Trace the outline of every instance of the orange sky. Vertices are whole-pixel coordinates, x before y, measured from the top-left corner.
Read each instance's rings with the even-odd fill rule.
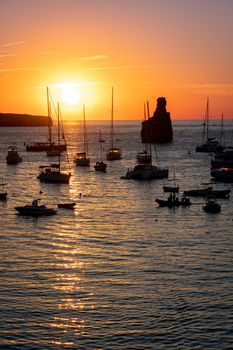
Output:
[[[104,0],[1,0],[0,23],[1,34],[0,49],[0,75],[1,79],[0,100],[0,112],[47,114],[46,95],[46,86],[49,86],[55,101],[59,100],[64,119],[82,119],[82,104],[86,105],[86,119],[110,119],[111,99],[111,87],[114,86],[114,111],[115,119],[143,119],[143,103],[149,100],[151,113],[154,111],[156,98],[164,95],[167,100],[167,108],[173,119],[204,118],[206,99],[210,97],[210,113],[212,118],[219,118],[223,112],[225,118],[233,118],[233,47],[232,43],[233,31],[233,0],[120,0],[116,1]],[[77,93],[77,101],[72,97],[67,95]],[[67,84],[72,87],[73,91],[64,89]]]

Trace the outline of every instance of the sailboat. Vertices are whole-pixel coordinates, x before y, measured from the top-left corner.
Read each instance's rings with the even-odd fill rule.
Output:
[[[99,141],[100,147],[100,161],[97,161],[94,167],[95,170],[98,171],[102,172],[106,172],[107,164],[103,162],[102,155],[103,151],[102,146],[103,142],[105,142],[102,138],[101,131],[100,129]]]
[[[112,91],[111,108],[111,124],[110,141],[110,147],[106,155],[107,160],[116,160],[121,159],[121,154],[122,156],[121,149],[119,148],[114,147],[113,142],[114,135],[113,126],[113,88],[112,86]]]
[[[159,179],[168,178],[169,173],[169,169],[167,168],[161,168],[158,163],[158,159],[155,145],[154,144],[155,150],[155,152],[158,166],[153,165],[151,161],[151,163],[138,164],[132,169],[128,169],[125,176],[121,177],[124,179],[139,179],[146,180]]]
[[[179,193],[179,186],[176,181],[177,181],[176,177],[175,176],[175,171],[174,173],[174,177],[170,179],[167,180],[169,181],[173,181],[173,185],[164,185],[163,188],[164,192],[177,193]]]
[[[58,159],[58,163],[56,164],[52,164],[48,166],[39,166],[42,170],[40,174],[36,177],[42,182],[51,183],[69,183],[69,182],[71,175],[70,173],[61,172],[61,165],[60,154],[59,152]],[[60,120],[60,108],[58,103],[58,110],[57,114],[58,120],[58,126],[59,128]],[[60,133],[58,133],[58,147],[60,144]]]
[[[61,154],[61,152],[66,150],[67,148],[66,143],[60,143],[59,145],[52,142],[52,133],[51,128],[53,124],[51,114],[51,109],[50,96],[49,89],[48,87],[46,88],[47,94],[47,98],[48,118],[48,140],[44,142],[35,142],[26,145],[26,151],[31,152],[38,152],[51,151],[59,150]]]
[[[85,105],[83,105],[83,145],[84,149],[83,152],[77,152],[74,158],[74,163],[78,166],[89,166],[90,164],[90,158],[88,158],[88,147],[87,132],[86,128],[85,111]]]
[[[138,162],[139,163],[143,163],[143,164],[147,163],[151,163],[152,160],[151,155],[151,145],[146,143],[145,142],[145,147],[143,151],[137,153],[136,157]],[[146,120],[146,107],[144,102],[144,120]],[[147,100],[147,105],[148,119],[149,117],[149,103]]]
[[[205,116],[203,124],[203,143],[200,143],[202,144],[196,146],[196,152],[220,152],[224,150],[225,148],[221,143],[216,140],[215,141],[215,137],[210,137],[209,134],[209,98],[207,98],[207,103]]]

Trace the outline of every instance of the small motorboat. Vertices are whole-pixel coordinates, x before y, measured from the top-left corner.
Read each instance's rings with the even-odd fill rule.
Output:
[[[195,189],[184,191],[184,194],[190,196],[203,196],[205,197],[210,195],[214,196],[218,198],[229,198],[229,197],[231,190],[229,189],[213,189],[212,185],[204,188]]]
[[[181,206],[186,207],[184,206],[189,206],[193,203],[191,203],[189,198],[187,198],[184,196],[180,199],[174,195],[170,194],[170,195],[167,200],[161,199],[155,199],[155,200],[159,205],[161,207],[167,207],[172,208]]]
[[[20,216],[21,215],[37,217],[42,216],[49,216],[53,215],[57,213],[57,211],[52,208],[49,208],[44,205],[39,205],[38,203],[40,200],[40,198],[33,200],[31,205],[18,206],[14,208],[19,212]]]
[[[213,196],[208,196],[204,205],[203,206],[203,210],[207,211],[205,212],[217,213],[221,211],[221,208],[220,204],[218,204],[215,197]]]
[[[59,203],[57,204],[58,208],[68,209],[73,210],[76,204],[75,202],[70,202],[72,203]]]
[[[6,157],[7,163],[8,164],[12,165],[17,164],[20,162],[22,162],[22,157],[19,155],[17,150],[16,147],[12,146],[11,146],[8,148],[8,152]]]
[[[97,161],[95,165],[94,164],[94,169],[97,171],[102,172],[106,172],[107,164],[102,161]]]

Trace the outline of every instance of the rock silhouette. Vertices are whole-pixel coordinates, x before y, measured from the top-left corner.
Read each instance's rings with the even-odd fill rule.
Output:
[[[159,97],[157,100],[157,104],[156,109],[152,117],[142,122],[141,137],[143,143],[165,143],[172,142],[173,138],[173,134],[172,125],[171,121],[170,114],[166,109],[166,101],[165,97]]]
[[[26,114],[6,113],[0,113],[0,127],[14,127],[23,126],[27,127],[36,126],[47,126],[48,128],[48,121],[50,124],[50,126],[53,126],[53,122],[51,118],[52,117],[43,116],[39,116]]]

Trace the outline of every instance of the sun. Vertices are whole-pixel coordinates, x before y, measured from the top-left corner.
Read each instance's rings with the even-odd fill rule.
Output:
[[[62,84],[61,89],[61,100],[64,104],[71,105],[79,104],[80,103],[82,98],[82,94],[80,89],[78,86],[71,84]]]

